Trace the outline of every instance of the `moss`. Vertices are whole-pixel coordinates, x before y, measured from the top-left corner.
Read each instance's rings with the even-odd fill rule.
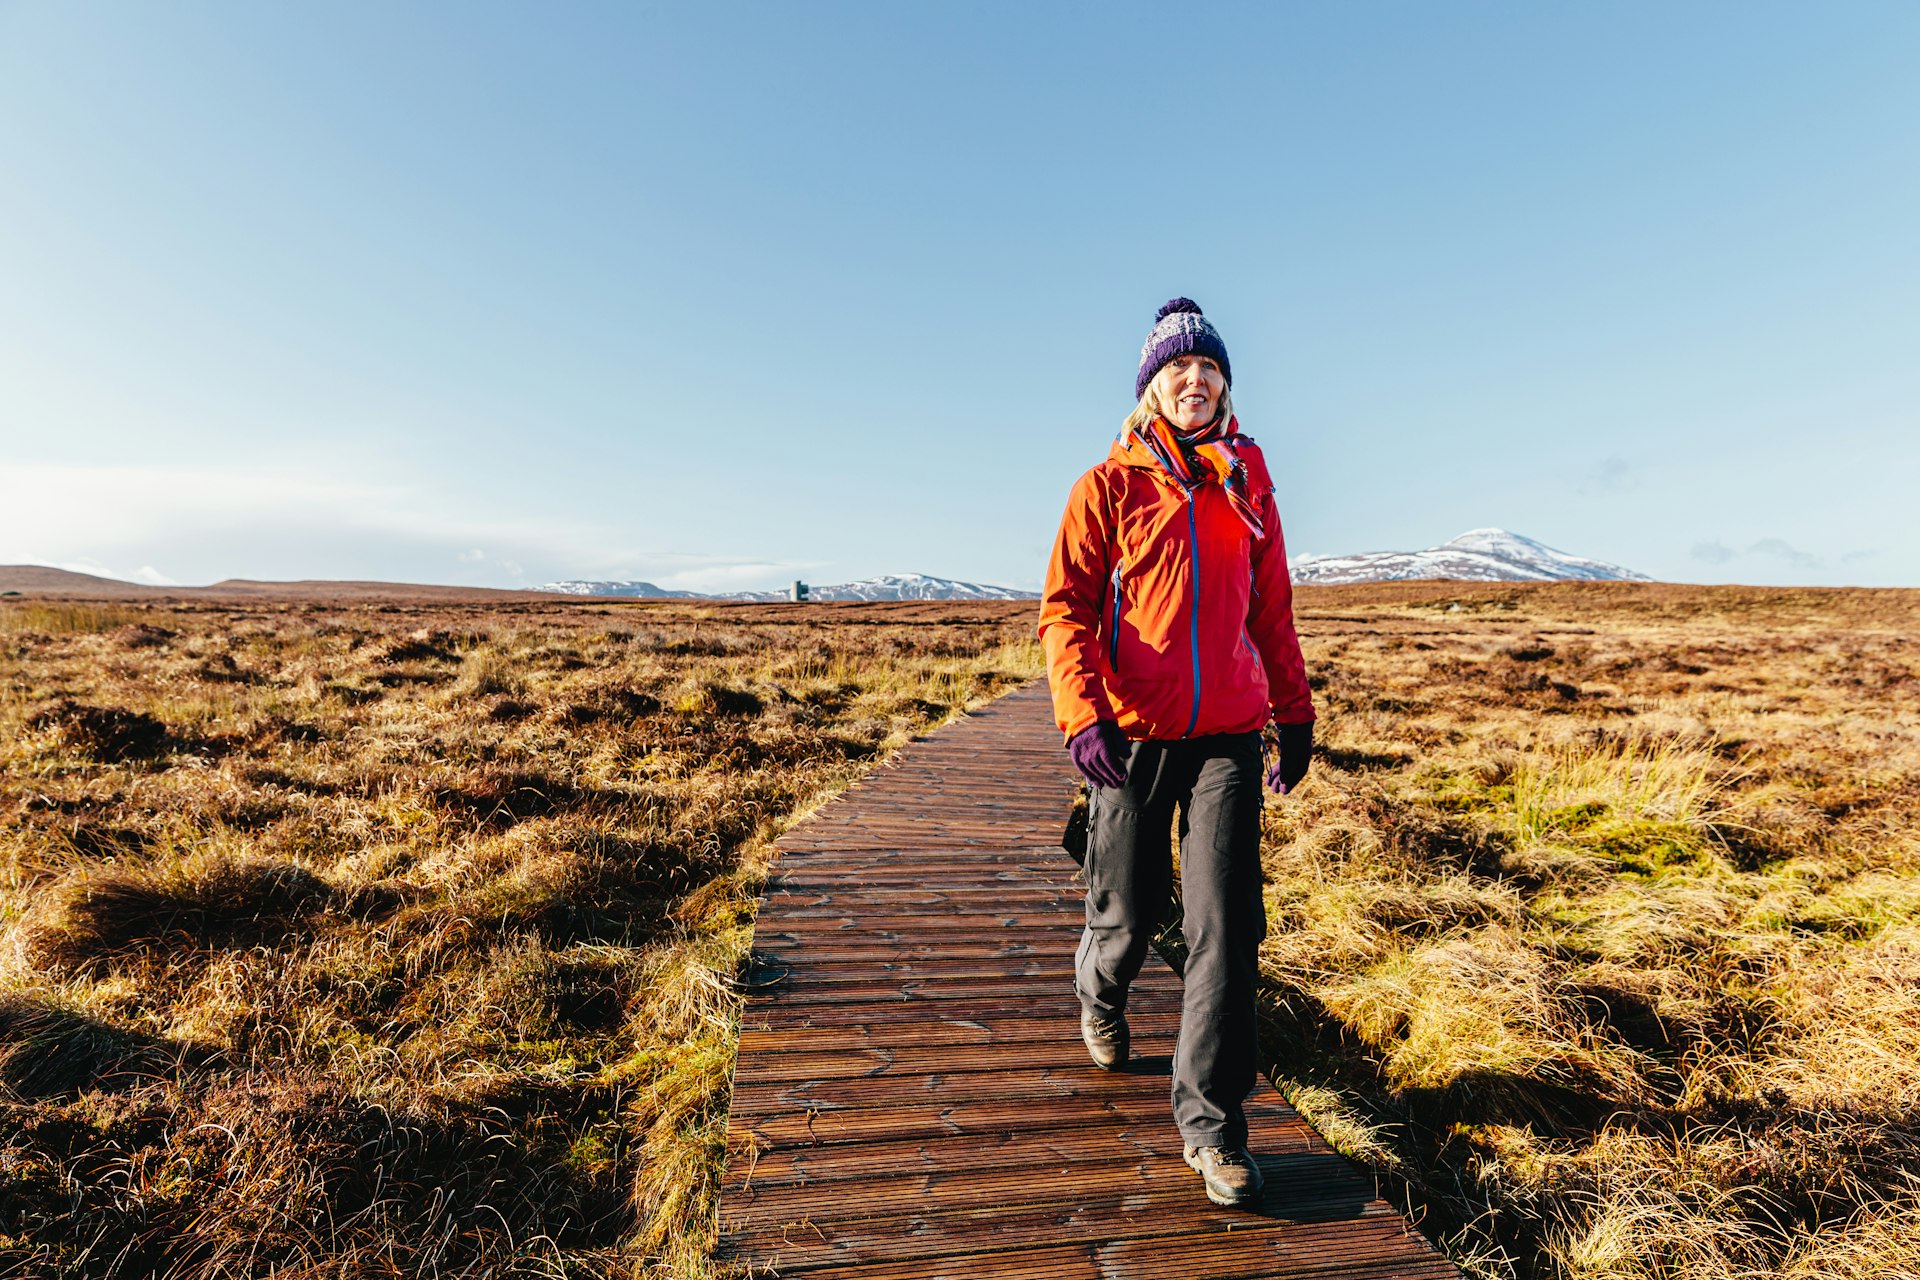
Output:
[[[1626,593],[1619,613],[1576,591],[1525,592],[1495,641],[1491,614],[1463,607],[1407,644],[1395,601],[1421,587],[1356,591],[1320,622],[1301,593],[1309,669],[1326,662],[1320,736],[1329,748],[1297,794],[1268,803],[1264,849],[1270,934],[1262,948],[1273,1055],[1291,1088],[1328,1090],[1342,1101],[1329,1120],[1474,1276],[1689,1280],[1732,1273],[1864,1276],[1920,1269],[1915,1239],[1854,1224],[1904,1221],[1920,1156],[1920,889],[1920,720],[1861,691],[1906,687],[1877,673],[1920,620],[1920,593],[1855,593],[1819,600],[1728,591]]]

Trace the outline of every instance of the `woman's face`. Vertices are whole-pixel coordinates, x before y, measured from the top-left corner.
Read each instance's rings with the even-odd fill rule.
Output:
[[[1178,432],[1187,433],[1208,425],[1217,413],[1225,381],[1217,363],[1210,357],[1188,354],[1174,357],[1156,372],[1153,382],[1163,414]]]

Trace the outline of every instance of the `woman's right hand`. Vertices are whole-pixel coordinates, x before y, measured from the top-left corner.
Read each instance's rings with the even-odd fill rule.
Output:
[[[1278,749],[1275,760],[1266,772],[1266,785],[1278,794],[1286,795],[1304,778],[1309,768],[1312,750],[1314,722],[1277,726]]]
[[[1099,786],[1117,788],[1125,784],[1129,765],[1129,743],[1116,722],[1101,720],[1076,734],[1069,742],[1068,749],[1076,767],[1088,781]]]

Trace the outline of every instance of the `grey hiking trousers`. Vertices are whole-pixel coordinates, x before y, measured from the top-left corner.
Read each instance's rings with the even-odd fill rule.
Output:
[[[1259,856],[1262,758],[1258,732],[1132,742],[1127,782],[1117,789],[1090,784],[1084,930],[1076,953],[1075,986],[1083,1007],[1105,1013],[1124,1013],[1128,991],[1169,908],[1172,885],[1171,832],[1176,809],[1179,815],[1182,927],[1188,951],[1180,1026],[1172,1074],[1173,1115],[1185,1143],[1244,1146],[1248,1135],[1242,1104],[1253,1087],[1257,1070],[1256,980],[1258,946],[1267,934]]]

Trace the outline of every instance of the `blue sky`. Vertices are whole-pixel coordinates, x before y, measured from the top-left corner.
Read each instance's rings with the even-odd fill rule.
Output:
[[[1128,406],[1139,346],[1160,302],[1179,293],[1201,301],[1231,350],[1242,424],[1268,451],[1294,553],[1418,548],[1488,524],[1675,581],[1920,585],[1920,6],[1904,3],[1045,5],[0,3],[0,563],[41,562],[177,581],[325,577],[515,585],[589,575],[719,590],[912,571],[1036,587],[1068,487],[1103,451]]]

